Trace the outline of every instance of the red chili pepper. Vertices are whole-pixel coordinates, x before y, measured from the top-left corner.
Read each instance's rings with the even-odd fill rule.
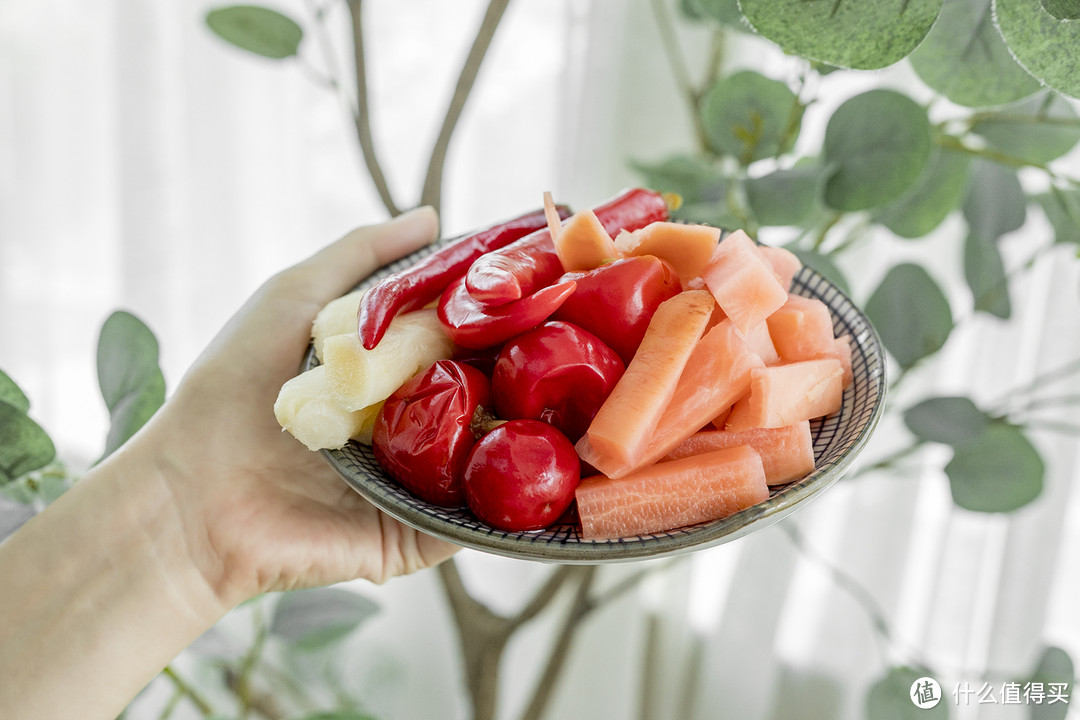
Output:
[[[537,231],[500,249],[483,255],[472,264],[466,275],[466,287],[475,300],[486,305],[498,305],[516,300],[554,282],[564,272],[554,248],[549,229]],[[621,230],[633,231],[656,221],[666,220],[668,216],[667,204],[662,195],[650,190],[636,188],[625,191],[593,210],[612,238]]]
[[[669,263],[653,256],[641,256],[624,258],[585,272],[574,272],[563,275],[561,281],[575,281],[578,289],[563,303],[553,317],[576,325],[595,335],[619,355],[626,364],[632,359],[656,309],[661,303],[679,293],[682,289],[677,273]]]
[[[479,349],[495,346],[538,325],[549,317],[574,291],[576,285],[572,280],[543,288],[532,294],[515,301],[495,307],[486,307],[475,300],[466,288],[463,277],[455,281],[444,291],[438,307],[438,316],[449,338],[457,345],[468,348]]]
[[[547,228],[544,210],[538,210],[474,233],[448,244],[427,256],[409,268],[389,276],[366,292],[359,305],[358,320],[358,335],[363,346],[370,350],[380,342],[388,326],[397,314],[420,308],[438,298],[451,281],[464,274],[475,260],[484,254],[503,247],[537,230]],[[567,217],[570,211],[566,206],[558,206],[559,217]]]
[[[497,359],[492,376],[492,392],[498,417],[505,419],[532,419],[549,423],[563,432],[574,443],[581,437],[625,370],[624,364],[617,354],[594,334],[568,322],[549,321],[512,339],[504,345]]]

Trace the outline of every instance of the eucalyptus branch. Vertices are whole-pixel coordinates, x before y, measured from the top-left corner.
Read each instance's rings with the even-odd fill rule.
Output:
[[[829,232],[840,222],[844,215],[840,212],[835,212],[827,219],[816,234],[812,244],[811,249],[816,251],[821,249]]]
[[[495,614],[484,604],[471,597],[464,586],[453,558],[438,565],[438,572],[448,599],[461,645],[466,674],[466,684],[472,701],[474,720],[492,720],[495,716],[498,682],[499,661],[510,634],[509,621]]]
[[[557,680],[566,663],[577,627],[591,609],[591,603],[588,597],[598,566],[580,566],[572,568],[572,573],[579,581],[570,607],[557,634],[555,643],[541,676],[521,720],[540,720],[551,699]]]
[[[537,592],[526,606],[510,620],[511,627],[515,629],[533,619],[549,605],[562,587],[573,576],[573,566],[563,565],[555,569],[545,583]]]
[[[644,579],[653,574],[665,572],[689,558],[689,555],[680,555],[662,562],[650,565],[624,578],[606,591],[591,599],[586,612],[591,612],[607,605],[637,587]]]
[[[1013,402],[1018,398],[1031,394],[1041,389],[1048,384],[1069,378],[1069,377],[1080,373],[1080,358],[1076,358],[1058,367],[1042,372],[1031,379],[1028,383],[1012,389],[990,404],[996,408],[998,413],[1006,413],[1008,403]]]
[[[699,105],[703,90],[696,87],[691,78],[687,63],[680,49],[671,17],[666,6],[665,0],[652,0],[651,7],[663,50],[668,60],[677,87],[686,103],[700,150],[710,152],[710,146],[701,115]]]
[[[849,479],[853,479],[877,471],[892,468],[898,461],[906,458],[918,451],[924,446],[925,442],[921,440],[917,440],[868,465],[863,466],[845,476]]]
[[[181,677],[171,665],[166,665],[161,673],[172,682],[177,692],[194,704],[200,713],[204,716],[208,716],[214,714],[214,710],[207,700],[185,680]]]
[[[174,689],[173,693],[162,710],[158,717],[158,720],[169,720],[185,696],[179,689]]]
[[[972,146],[964,143],[962,139],[948,134],[940,134],[935,137],[935,141],[941,148],[985,159],[1014,168],[1022,168],[1029,167],[1041,170],[1055,180],[1058,176],[1045,163],[1038,163],[989,148]]]
[[[370,125],[366,76],[366,65],[363,41],[362,0],[348,0],[348,6],[352,20],[352,31],[354,43],[354,55],[356,94],[356,105],[353,117],[359,145],[369,174],[382,203],[391,216],[399,215],[401,211],[394,200],[377,157]]]
[[[268,633],[268,629],[264,619],[262,602],[255,602],[252,618],[255,634],[253,642],[248,651],[242,659],[235,677],[234,689],[240,703],[239,720],[245,720],[253,706],[252,680],[254,673],[262,654]]]
[[[808,560],[817,565],[831,576],[838,587],[846,591],[855,602],[860,605],[870,620],[872,628],[885,646],[896,652],[900,651],[897,641],[881,607],[873,596],[859,581],[819,553],[810,548],[804,539],[800,530],[791,521],[779,524],[797,550]],[[914,649],[908,649],[910,659],[920,667],[930,670]],[[891,664],[889,657],[884,657],[885,664]]]
[[[346,96],[340,79],[342,75],[338,63],[336,52],[327,30],[325,18],[329,4],[317,5],[315,0],[307,0],[308,8],[314,19],[314,33],[316,41],[319,46],[327,70],[321,76],[325,85],[339,95],[343,102],[349,109],[351,115],[355,116],[357,111],[351,99]]]
[[[421,197],[420,204],[432,206],[438,210],[441,204],[444,167],[451,139],[490,44],[510,0],[491,0],[485,13],[483,20],[462,68],[449,106],[430,157]],[[358,4],[360,0],[350,0]]]

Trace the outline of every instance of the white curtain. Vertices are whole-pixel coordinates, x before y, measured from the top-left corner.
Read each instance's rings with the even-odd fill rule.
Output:
[[[213,38],[201,23],[207,0],[4,0],[0,8],[0,366],[30,394],[34,416],[52,433],[65,460],[79,469],[102,451],[107,419],[97,392],[93,361],[97,330],[112,308],[124,307],[142,317],[158,334],[167,382],[174,383],[226,318],[265,278],[349,229],[384,218],[340,103],[290,63],[276,64],[236,52]],[[1080,515],[1075,438],[1047,432],[1033,436],[1048,463],[1046,490],[1034,504],[1011,516],[975,515],[953,507],[939,457],[929,453],[908,472],[846,480],[780,525],[703,553],[596,614],[579,634],[547,717],[636,718],[863,718],[865,691],[892,663],[923,661],[939,672],[942,686],[1025,674],[1044,644],[1058,645],[1080,658]],[[627,159],[653,159],[691,147],[689,128],[645,0],[518,0],[512,3],[461,122],[447,166],[443,229],[450,234],[536,206],[544,189],[576,206],[589,205],[636,181]],[[483,11],[481,1],[371,0],[366,3],[373,129],[391,185],[403,206],[413,204],[456,72]],[[379,718],[466,718],[468,710],[450,618],[434,573],[423,573],[378,587],[356,586],[379,602],[383,611],[348,646],[353,690]],[[984,401],[1080,355],[1077,264],[1058,252],[1043,257],[1016,285],[1014,323],[980,318],[964,323],[944,357],[919,373],[891,401],[899,408],[929,393],[971,392]],[[928,259],[960,314],[966,306],[958,245],[925,241],[904,246],[875,239],[845,260],[860,300],[902,252]],[[551,569],[544,566],[463,551],[458,560],[471,590],[497,610],[512,611]],[[504,662],[503,713],[513,718],[528,695],[557,618],[549,612],[511,644]],[[884,424],[865,456],[873,461],[907,442],[902,425]],[[1025,717],[1026,709],[972,703],[949,708],[959,718]],[[1038,218],[1004,242],[1008,261],[1022,262],[1025,243],[1048,229]],[[347,67],[344,7],[329,5],[340,67]],[[691,59],[703,60],[708,38],[691,29],[679,36]],[[150,690],[130,716],[155,718],[161,696]],[[600,583],[606,587],[642,566],[605,567]],[[274,7],[309,18],[303,0],[279,0]],[[885,643],[874,630],[875,612],[888,624],[893,643]],[[325,59],[310,41],[302,49],[312,65],[325,66]],[[649,663],[650,628],[660,629]],[[1074,380],[1057,388],[1062,394],[1080,389]]]

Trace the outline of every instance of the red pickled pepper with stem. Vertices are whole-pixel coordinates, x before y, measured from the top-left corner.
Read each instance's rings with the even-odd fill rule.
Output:
[[[475,301],[481,304],[495,306],[514,301],[554,282],[563,272],[549,229],[545,228],[479,258],[469,268],[465,276],[466,289]],[[621,230],[632,231],[668,217],[667,200],[659,193],[639,187],[625,191],[594,209],[595,214],[612,238]]]
[[[563,282],[543,288],[530,295],[513,302],[494,307],[485,306],[475,300],[464,286],[464,278],[459,278],[444,291],[438,307],[438,317],[447,335],[456,345],[474,350],[496,346],[538,325],[548,318],[574,291],[576,284],[572,281]]]
[[[418,309],[437,299],[451,282],[466,273],[476,259],[487,253],[505,246],[537,230],[548,227],[545,212],[541,209],[468,235],[440,248],[410,267],[386,278],[368,290],[361,299],[358,312],[358,332],[361,343],[367,349],[373,349],[379,342],[396,314]],[[559,217],[568,217],[569,209],[564,206],[557,206]]]

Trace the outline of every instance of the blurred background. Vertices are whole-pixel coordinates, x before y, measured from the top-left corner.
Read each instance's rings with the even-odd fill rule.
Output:
[[[313,77],[320,72],[352,72],[346,4],[277,0],[272,7],[301,19],[323,12],[331,53],[306,36],[298,61],[275,62],[231,48],[207,29],[205,0],[4,0],[0,5],[0,365],[33,399],[32,416],[51,433],[64,462],[79,471],[101,454],[109,419],[97,390],[93,351],[102,322],[117,307],[135,313],[158,335],[166,383],[170,389],[227,318],[266,278],[355,227],[388,217],[363,166],[351,117],[339,98]],[[1005,703],[1004,683],[1029,679],[1051,646],[1067,659],[1080,653],[1080,498],[1076,478],[1080,446],[1065,414],[1027,432],[1046,466],[1042,494],[1015,513],[976,513],[955,505],[943,469],[951,448],[935,444],[884,472],[866,469],[911,442],[900,415],[888,416],[861,460],[864,469],[779,525],[657,571],[582,622],[544,718],[901,718],[911,706],[884,715],[869,693],[893,668],[923,666],[941,682],[950,718],[1064,717],[1065,704]],[[644,179],[632,163],[652,164],[695,148],[694,127],[664,47],[656,6],[662,4],[678,47],[696,79],[716,49],[710,24],[686,21],[679,4],[616,0],[515,0],[506,12],[448,151],[442,209],[443,235],[453,235],[538,206],[544,190],[575,207],[586,207]],[[1008,321],[975,312],[964,278],[963,219],[955,212],[928,236],[902,243],[881,226],[866,228],[856,244],[835,259],[858,303],[864,303],[890,267],[906,259],[923,264],[940,283],[958,320],[948,346],[894,389],[889,402],[900,409],[930,395],[966,395],[983,407],[1080,357],[1080,270],[1074,245],[1033,254],[1056,230],[1035,206],[999,244],[1009,278],[1013,313]],[[371,127],[390,188],[403,208],[417,204],[427,162],[460,66],[487,4],[476,0],[370,0],[364,3]],[[311,656],[310,674],[332,665],[343,685],[315,697],[330,704],[344,697],[374,718],[471,718],[455,631],[438,576],[427,572],[379,586],[349,584],[379,610],[335,648]],[[566,604],[564,598],[513,637],[502,660],[498,717],[517,718],[531,695]],[[896,87],[926,103],[933,95],[904,62],[882,71],[820,75],[803,121],[799,147],[816,147],[833,108],[869,87]],[[457,562],[470,593],[497,612],[514,613],[553,569],[464,550]],[[242,608],[176,663],[212,699],[219,690],[214,661],[236,656],[250,639],[249,608]],[[745,67],[793,83],[804,67],[763,39],[734,31],[724,47],[726,72]],[[151,685],[127,713],[133,719],[162,717],[173,688],[164,680]],[[603,567],[597,581],[600,593],[656,563]],[[1080,394],[1076,373],[1066,373],[1046,391],[1061,400]],[[1076,151],[1052,161],[1057,176],[1080,176]],[[796,236],[791,228],[762,228],[759,239],[780,244]],[[1021,170],[1020,179],[1033,192],[1045,190],[1046,174]],[[952,692],[990,684],[996,704]],[[202,717],[195,707],[180,702],[174,717]],[[282,690],[269,675],[263,688]]]

